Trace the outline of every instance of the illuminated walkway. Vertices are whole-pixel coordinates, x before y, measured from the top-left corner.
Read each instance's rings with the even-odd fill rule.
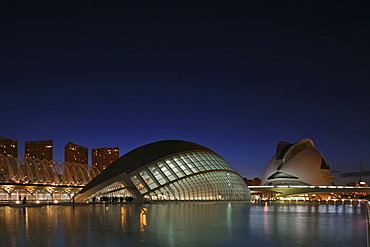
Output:
[[[20,156],[16,158],[11,156],[6,157],[0,154],[0,203],[11,201],[18,201],[25,198],[29,201],[34,201],[38,200],[45,201],[52,201],[56,200],[63,201],[67,201],[71,200],[72,196],[80,191],[89,181],[100,173],[94,166],[90,166],[86,164],[64,162],[51,160],[52,161],[45,160],[24,158]]]
[[[284,197],[303,194],[311,194],[316,193],[314,194],[327,193],[356,193],[354,192],[363,193],[370,193],[370,187],[365,187],[343,186],[295,186],[249,186],[251,194],[262,193],[275,193],[280,194],[275,197]]]

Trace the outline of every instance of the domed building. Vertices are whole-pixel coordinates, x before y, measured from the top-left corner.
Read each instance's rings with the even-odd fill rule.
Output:
[[[122,198],[133,198],[135,202],[156,201],[180,201],[229,200],[245,201],[250,199],[250,193],[248,188],[242,178],[223,158],[213,151],[201,145],[191,142],[175,140],[166,140],[145,145],[131,151],[121,157],[110,165],[97,176],[93,179],[73,198],[77,201],[95,200],[97,198],[109,198],[115,200],[122,200]]]
[[[304,139],[294,144],[292,144],[285,142],[279,142],[276,150],[276,154],[270,160],[264,172],[261,183],[263,185],[332,185],[332,180],[336,178],[330,175],[331,171],[326,161],[319,151],[317,151],[312,140],[308,139]]]

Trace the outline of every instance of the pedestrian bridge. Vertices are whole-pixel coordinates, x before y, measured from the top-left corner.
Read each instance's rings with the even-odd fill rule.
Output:
[[[289,186],[284,186],[248,186],[250,190],[251,194],[262,193],[279,193],[278,197],[284,197],[303,194],[309,194],[330,193],[370,193],[370,187],[366,187],[344,186],[297,186],[293,185]]]

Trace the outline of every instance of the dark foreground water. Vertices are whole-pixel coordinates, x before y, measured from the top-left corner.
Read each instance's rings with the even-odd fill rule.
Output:
[[[0,207],[0,246],[80,246],[192,246],[316,246],[366,246],[367,241],[366,230],[366,204],[341,204],[309,202],[283,202],[281,203],[201,203],[130,205],[118,204],[79,206],[45,206],[38,208],[20,208]]]

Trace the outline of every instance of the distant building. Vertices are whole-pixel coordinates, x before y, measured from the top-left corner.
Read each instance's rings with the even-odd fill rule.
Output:
[[[10,156],[17,157],[18,155],[18,144],[17,140],[13,140],[5,138],[0,136],[0,154],[2,154],[5,156]]]
[[[26,141],[25,144],[25,158],[29,158],[33,159],[38,158],[41,160],[45,159],[48,160],[52,160],[53,158],[53,141],[51,140],[46,140],[40,141]]]
[[[115,148],[108,147],[110,148],[96,148],[92,149],[92,163],[99,171],[103,171],[105,169],[114,161],[119,158],[119,147],[113,147]]]
[[[275,153],[268,164],[263,175],[261,185],[313,185],[317,186],[324,185],[333,185],[332,181],[336,177],[330,175],[331,171],[326,161],[320,152],[316,149],[312,140],[308,139],[304,139],[296,143],[292,144],[285,142],[279,142]]]
[[[261,179],[257,178],[251,179],[243,178],[243,179],[248,186],[260,186],[261,184]]]
[[[75,144],[71,142],[67,142],[69,143],[65,146],[65,162],[75,163],[88,164],[88,148]]]

